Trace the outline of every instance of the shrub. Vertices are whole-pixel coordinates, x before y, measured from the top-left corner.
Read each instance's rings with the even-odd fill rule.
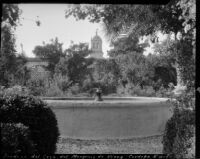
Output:
[[[45,72],[42,73],[35,70],[33,72],[32,70],[32,75],[30,79],[27,81],[26,85],[29,90],[30,90],[30,94],[34,95],[35,96],[41,96],[45,94],[46,87],[50,86],[49,85],[50,80],[50,76],[49,73]]]
[[[30,79],[27,83],[27,87],[28,87],[30,91],[30,95],[31,94],[35,96],[40,96],[44,94],[45,92],[45,81],[42,79],[34,80],[36,79]]]
[[[143,90],[140,86],[129,83],[128,83],[125,88],[122,86],[121,86],[117,88],[117,92],[118,94],[122,94],[132,96],[146,96],[148,97],[155,96],[155,92],[152,86],[147,86],[143,87]]]
[[[190,158],[194,158],[194,153],[195,145],[194,147],[195,137],[195,112],[194,105],[193,94],[186,91],[181,96],[177,97],[175,101],[172,101],[173,106],[174,104],[173,116],[167,121],[164,133],[163,140],[163,153],[166,154],[170,154],[179,159],[188,157]]]
[[[10,88],[5,89],[4,87],[2,90],[2,94],[11,95],[15,94],[22,95],[28,95],[30,93],[29,90],[24,86],[16,85]]]
[[[44,95],[44,96],[51,97],[60,96],[64,96],[64,92],[60,89],[56,83],[52,82],[48,88],[47,87]]]
[[[36,152],[35,149],[35,147],[33,141],[31,140],[29,128],[20,123],[16,124],[10,123],[1,123],[1,145],[2,143],[1,151],[2,155],[13,154],[31,154]]]
[[[81,88],[77,82],[76,84],[72,85],[68,90],[67,92],[70,94],[75,95],[79,94],[80,92],[81,94]]]
[[[185,156],[189,153],[188,150],[190,148],[194,141],[190,140],[194,137],[194,111],[188,110],[179,110],[177,109],[173,115],[171,119],[170,118],[166,124],[165,131],[163,139],[163,153],[165,154],[169,154],[173,155],[177,158],[185,158]]]
[[[103,94],[106,95],[113,93],[116,93],[116,86],[111,84],[106,84],[102,83],[100,87],[101,87],[102,91]]]
[[[125,88],[121,85],[120,84],[117,88],[117,94],[120,95],[124,95],[125,93]]]
[[[128,83],[125,88],[125,94],[132,95],[133,96],[137,96],[139,91],[141,90],[140,86],[135,85],[131,83]]]
[[[40,153],[54,153],[56,149],[56,144],[58,139],[59,133],[58,129],[57,122],[55,115],[49,107],[40,99],[32,96],[12,95],[8,96],[4,95],[4,96],[0,98],[0,108],[1,122],[8,123],[22,123],[30,129],[31,137],[35,145],[36,150]]]
[[[145,96],[152,97],[153,96],[154,98],[155,94],[155,91],[152,86],[147,86],[144,88],[145,92]]]
[[[94,92],[94,81],[93,81],[89,78],[87,78],[83,81],[82,86],[82,91],[88,93],[90,95],[92,95]]]
[[[64,92],[69,88],[72,83],[73,82],[69,80],[68,76],[63,76],[59,74],[58,74],[56,75],[55,75],[53,80],[53,84],[58,86],[59,89],[63,92]]]

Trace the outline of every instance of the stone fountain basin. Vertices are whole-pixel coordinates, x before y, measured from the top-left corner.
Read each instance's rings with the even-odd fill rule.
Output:
[[[78,139],[121,139],[137,137],[145,137],[150,136],[159,135],[163,134],[166,122],[172,116],[172,112],[170,110],[170,104],[166,102],[169,99],[165,98],[139,97],[103,97],[103,101],[98,102],[94,101],[94,98],[74,98],[42,98],[52,109],[56,115],[61,136]]]

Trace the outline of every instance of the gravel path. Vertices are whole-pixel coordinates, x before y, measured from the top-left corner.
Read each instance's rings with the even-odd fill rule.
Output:
[[[154,137],[136,138],[131,139],[107,140],[109,139],[103,140],[85,140],[73,139],[65,138],[61,137],[57,145],[57,154],[161,154],[162,152],[162,147],[163,147],[161,142],[162,140],[162,136],[152,136]]]

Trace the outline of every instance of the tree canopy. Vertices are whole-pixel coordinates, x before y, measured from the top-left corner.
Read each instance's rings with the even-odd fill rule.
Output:
[[[3,4],[2,16],[1,18],[2,22],[1,29],[1,43],[0,62],[0,84],[5,86],[9,86],[13,83],[17,84],[16,83],[20,82],[19,78],[20,80],[19,74],[24,74],[25,69],[21,69],[23,68],[26,61],[24,55],[18,54],[17,53],[15,46],[15,41],[14,30],[17,25],[18,25],[19,21],[19,17],[21,13],[21,11],[16,4]]]
[[[84,19],[88,18],[90,22],[101,22],[103,25],[107,36],[108,34],[111,44],[120,35],[124,34],[128,37],[140,37],[146,35],[151,35],[153,41],[156,37],[156,33],[159,31],[169,34],[173,33],[175,34],[176,46],[177,48],[179,42],[176,37],[178,33],[182,33],[182,39],[186,38],[192,39],[194,42],[196,39],[195,35],[196,27],[196,0],[171,0],[168,4],[164,5],[114,5],[110,4],[100,5],[85,5],[81,4],[77,5],[71,5],[71,7],[67,9],[65,14],[66,18],[70,16],[74,16],[77,20],[80,19]],[[176,50],[175,49],[174,54],[176,57],[177,67],[177,76],[180,77],[183,72],[180,71],[178,61],[184,56],[184,53]],[[195,58],[195,50],[190,52]],[[190,41],[186,40],[181,42],[187,43]],[[186,46],[185,44],[181,46]],[[194,43],[193,46],[194,49]]]
[[[101,5],[100,4],[94,5],[84,5],[82,4],[72,5],[67,9],[65,14],[66,18],[72,15],[77,19],[84,19],[88,18],[90,22],[103,22],[106,31],[109,35],[113,36],[117,36],[121,32],[127,32],[128,30],[132,33],[136,34],[143,35],[151,34],[159,30],[160,30],[166,33],[173,32],[177,33],[179,31],[183,31],[185,26],[190,25],[191,29],[195,27],[196,21],[196,0],[172,0],[166,5],[115,5],[111,4]]]
[[[88,47],[88,45],[84,43],[79,43],[81,44],[75,44],[71,45],[68,49],[65,50],[65,57],[60,58],[59,62],[58,63],[55,68],[55,72],[56,74],[67,75],[67,76],[71,82],[72,81],[74,83],[81,83],[88,72],[87,71],[88,61],[86,58],[89,54],[91,52]]]
[[[18,6],[19,5],[13,4],[3,4],[2,11],[2,18],[1,16],[2,23],[6,24],[4,23],[6,23],[12,26],[12,27],[16,27],[18,25],[19,19],[21,12],[21,11]]]
[[[46,60],[48,61],[48,65],[47,68],[50,72],[54,73],[54,70],[57,63],[59,62],[60,58],[65,56],[62,47],[63,44],[58,41],[58,38],[54,38],[56,39],[52,39],[50,43],[45,44],[44,42],[43,45],[44,46],[36,46],[33,51],[33,52],[36,56],[37,57],[42,58],[40,59]]]

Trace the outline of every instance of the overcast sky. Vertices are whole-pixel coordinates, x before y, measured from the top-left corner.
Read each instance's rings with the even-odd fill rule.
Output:
[[[16,30],[16,46],[18,51],[21,52],[21,44],[23,44],[23,49],[28,57],[32,57],[34,56],[32,52],[36,45],[42,45],[42,42],[48,43],[53,38],[58,37],[59,41],[63,43],[63,48],[66,49],[70,44],[72,40],[75,43],[83,42],[87,42],[90,44],[91,39],[95,34],[98,28],[98,33],[101,37],[103,41],[103,52],[106,53],[109,48],[109,44],[106,40],[100,24],[96,23],[90,23],[89,21],[85,20],[76,21],[75,18],[71,17],[66,19],[65,16],[65,11],[67,8],[67,4],[19,4],[19,8],[23,11],[20,20],[22,26],[18,26]],[[37,26],[34,20],[37,20],[37,16],[40,18],[38,18],[41,22],[41,26]]]
[[[21,44],[23,44],[23,49],[25,52],[26,56],[30,57],[34,57],[34,54],[32,52],[35,46],[42,45],[42,42],[48,43],[53,38],[58,37],[59,41],[63,43],[63,49],[68,48],[72,40],[75,43],[84,42],[88,42],[90,46],[91,37],[95,36],[96,29],[98,29],[98,33],[101,37],[103,41],[103,49],[104,55],[110,49],[108,41],[106,39],[103,31],[100,24],[96,23],[91,23],[86,20],[82,20],[76,21],[74,17],[65,18],[65,11],[69,5],[66,4],[19,4],[19,8],[23,11],[20,19],[22,25],[17,27],[16,32],[16,47],[18,52],[21,52]],[[34,21],[37,20],[37,15],[42,24],[38,27]],[[153,51],[151,49],[147,49],[146,54]]]

